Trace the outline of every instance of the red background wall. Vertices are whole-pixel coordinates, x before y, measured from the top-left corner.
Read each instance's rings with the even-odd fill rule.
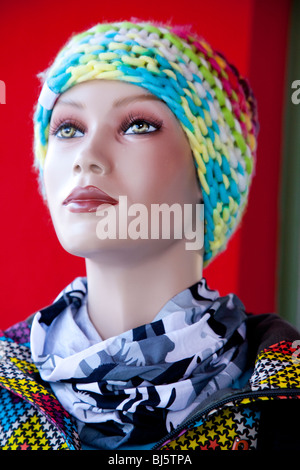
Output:
[[[216,48],[220,50],[249,78],[258,100],[261,127],[256,175],[251,191],[249,207],[242,226],[229,244],[227,251],[219,256],[205,271],[209,284],[224,293],[232,290],[239,295],[249,311],[257,313],[276,310],[278,223],[278,199],[280,191],[281,137],[287,42],[289,23],[290,2],[286,0],[190,0],[183,9],[183,2],[155,0],[148,2],[126,2],[119,0],[104,2],[93,0],[86,2],[75,0],[71,2],[31,0],[12,0],[0,6],[0,79],[6,83],[6,105],[0,105],[0,146],[1,228],[0,232],[1,290],[0,327],[4,328],[24,318],[52,301],[62,288],[76,276],[85,274],[84,261],[65,253],[58,243],[47,211],[37,192],[35,175],[32,170],[32,121],[33,107],[38,97],[39,83],[36,75],[47,67],[61,47],[73,32],[80,32],[98,22],[137,18],[172,22],[176,24],[190,24]]]

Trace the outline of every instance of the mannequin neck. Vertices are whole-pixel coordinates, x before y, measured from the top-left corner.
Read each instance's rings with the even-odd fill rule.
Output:
[[[145,257],[140,261],[130,256],[125,260],[115,256],[86,259],[87,282],[88,288],[88,311],[91,321],[103,340],[144,324],[150,323],[169,300],[180,292],[194,284],[202,278],[203,260],[201,253],[186,250],[182,243],[175,243],[157,255]]]

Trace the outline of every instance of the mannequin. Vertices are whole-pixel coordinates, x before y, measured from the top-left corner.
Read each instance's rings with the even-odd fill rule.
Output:
[[[44,172],[45,193],[58,238],[65,249],[71,253],[86,258],[88,290],[88,309],[91,320],[103,339],[151,321],[166,302],[176,294],[198,281],[202,276],[202,256],[199,251],[185,250],[185,239],[169,239],[124,240],[116,239],[98,240],[96,227],[99,221],[98,202],[93,209],[87,208],[85,212],[72,212],[77,203],[61,204],[74,187],[93,185],[103,190],[116,200],[121,195],[127,195],[128,204],[142,203],[150,211],[151,205],[165,203],[171,205],[175,203],[195,205],[201,199],[201,192],[196,176],[188,141],[175,117],[166,105],[139,87],[125,83],[94,80],[76,86],[69,90],[57,101],[51,118],[49,143]],[[159,123],[140,134],[134,134],[132,130],[134,123],[125,131],[119,127],[131,116],[145,116],[145,120]],[[85,131],[71,131],[73,122]],[[74,137],[61,137],[62,132],[73,132]]]
[[[299,333],[275,315],[250,315],[235,294],[223,296],[208,287],[203,276],[203,267],[222,251],[240,222],[246,206],[256,157],[256,143],[258,128],[255,99],[248,83],[226,59],[188,29],[148,23],[121,22],[99,25],[72,37],[43,76],[43,85],[34,116],[35,140],[35,161],[40,187],[60,243],[70,254],[86,258],[86,278],[77,278],[58,295],[53,303],[0,335],[0,448],[7,449],[131,450],[135,449],[189,450],[216,449],[295,449],[299,441],[299,430],[295,428],[294,414],[299,412],[300,384],[299,364],[293,358]],[[151,217],[158,206],[165,209],[160,225]],[[194,249],[186,244],[196,237]]]

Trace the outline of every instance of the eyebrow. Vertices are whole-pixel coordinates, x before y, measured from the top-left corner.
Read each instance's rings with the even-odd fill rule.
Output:
[[[144,94],[142,95],[134,95],[118,99],[113,104],[113,106],[117,107],[125,105],[132,102],[146,100],[151,100],[158,101],[162,102],[162,100],[156,96],[152,94]]]
[[[64,98],[60,98],[56,104],[56,105],[61,104],[68,105],[79,108],[79,109],[83,109],[85,106],[85,104],[80,102],[74,101],[70,99]]]
[[[140,95],[141,94],[137,95],[127,96],[126,97],[118,99],[113,102],[113,107],[118,107],[123,106],[130,103],[138,101],[143,101],[152,100],[162,102],[162,100],[156,96],[152,94],[144,94]],[[57,104],[62,104],[72,106],[80,109],[84,109],[85,108],[85,104],[78,101],[76,101],[66,98],[60,98]]]

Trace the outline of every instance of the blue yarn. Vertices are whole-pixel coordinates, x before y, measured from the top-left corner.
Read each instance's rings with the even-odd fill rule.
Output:
[[[215,132],[219,135],[220,135],[220,130],[218,125],[216,121],[212,120],[212,127]]]
[[[105,37],[110,39],[110,41],[112,37],[113,39],[118,33],[118,31],[109,31],[105,33]]]
[[[205,209],[205,216],[210,215],[211,218],[213,213],[213,208],[210,201],[209,196],[206,192],[203,191],[203,197]]]
[[[147,88],[150,91],[157,96],[162,98],[161,95],[162,89],[156,85],[154,85],[151,83],[143,83],[143,87]],[[169,96],[168,99],[170,100]]]
[[[63,73],[65,73],[69,66],[77,66],[79,62],[79,60],[84,54],[84,52],[79,52],[81,53],[76,53],[74,54],[65,61],[64,61],[62,66],[55,70],[55,74],[50,78],[52,79],[62,74]]]
[[[178,94],[170,84],[170,80],[166,77],[161,76],[159,79],[160,84],[164,91],[164,94],[166,94],[177,103],[180,105],[181,105],[181,98]],[[157,78],[156,81],[157,83]]]
[[[214,102],[214,99],[211,94],[208,90],[204,90],[206,91],[206,97],[209,101]]]
[[[199,106],[197,106],[197,113],[203,120],[205,119],[205,115],[203,109]]]
[[[199,107],[195,105],[195,104],[191,98],[189,97],[191,96],[185,95],[185,97],[188,103],[190,109],[193,114],[198,115],[198,109]]]
[[[209,245],[206,249],[206,250],[203,257],[204,261],[209,261],[210,258],[212,258],[212,252],[207,250],[211,250],[210,249]]]
[[[89,42],[91,38],[91,35],[87,35],[89,36],[86,36],[79,41],[78,44],[85,44]]]
[[[184,76],[176,70],[175,72],[179,85],[183,88],[189,88],[189,86]]]
[[[108,47],[105,46],[107,46],[112,42],[111,38],[106,36],[102,38],[101,37],[101,41],[100,39],[98,46],[99,45],[106,47],[106,50],[108,50]]]
[[[213,131],[208,125],[207,127],[208,133],[211,140],[213,144],[215,140],[215,136]]]
[[[213,162],[210,158],[206,165],[206,180],[209,186],[211,186],[212,185],[214,180],[213,173]]]
[[[157,87],[157,82],[158,78],[156,75],[154,78],[153,74],[146,69],[141,67],[137,67],[136,70],[141,77],[147,82]]]
[[[137,41],[133,40],[127,40],[123,42],[125,44],[131,46],[138,45],[138,46],[140,45]],[[144,51],[146,52],[143,52],[143,55],[148,55],[148,51]]]
[[[69,73],[64,72],[60,75],[55,77],[51,77],[48,81],[48,85],[51,90],[55,93],[60,93],[63,87],[67,82],[71,76],[71,75],[70,71]]]
[[[210,196],[209,194],[211,204],[214,209],[217,205],[217,200],[218,202],[217,195],[217,194],[214,188],[211,187],[210,190]]]
[[[161,96],[161,97],[167,104],[168,102],[171,109],[176,116],[182,123],[185,127],[186,127],[192,132],[194,132],[194,129],[192,124],[186,116],[187,115],[183,114],[181,107],[177,106],[175,108],[174,103],[175,105],[174,101],[169,100],[168,97],[164,96]]]
[[[120,56],[122,56],[120,57],[127,55],[125,56],[129,56],[131,55],[128,51],[121,49],[116,49],[112,52],[116,53]],[[120,60],[120,58],[116,59],[119,60]]]
[[[168,77],[168,79],[171,84],[171,85],[174,89],[179,95],[182,95],[183,92],[181,87],[179,85],[177,81],[178,80],[176,80],[172,77]]]
[[[141,75],[138,69],[135,69],[127,65],[123,64],[117,66],[117,70],[121,71],[125,76],[139,76]],[[122,78],[121,76],[120,78]]]
[[[238,188],[236,182],[232,179],[231,178],[230,185],[230,191],[233,198],[236,199],[239,197],[239,193]]]
[[[159,64],[163,66],[163,67],[167,69],[171,69],[172,68],[169,62],[163,57],[159,54],[156,53],[154,56],[155,56],[155,58]]]
[[[104,52],[103,49],[99,49],[92,52],[92,53],[98,56],[100,54]]]
[[[47,110],[42,107],[41,106],[41,111],[39,114],[39,120],[38,120],[42,125],[41,129],[40,136],[41,143],[43,146],[47,144],[47,139],[46,141],[45,133],[41,130],[44,128],[48,125],[52,112],[52,110]]]
[[[201,100],[202,106],[205,110],[210,111],[209,105],[208,104],[206,100],[207,99],[201,98]]]
[[[38,103],[36,108],[35,115],[35,119],[37,122],[41,122],[42,120],[43,112],[44,108]]]
[[[200,83],[201,85],[203,82],[199,76],[195,74],[193,74],[193,80]]]
[[[240,163],[239,161],[238,164],[237,169],[240,174],[244,175],[245,173],[245,172],[241,164]]]
[[[221,199],[224,204],[229,204],[229,199],[224,183],[220,183],[219,188],[219,192]]]
[[[229,176],[231,173],[229,164],[227,159],[223,154],[222,156],[222,167],[223,171],[225,174],[225,175]]]
[[[223,175],[218,162],[217,160],[214,160],[214,172],[217,182],[220,183],[223,181]]]

